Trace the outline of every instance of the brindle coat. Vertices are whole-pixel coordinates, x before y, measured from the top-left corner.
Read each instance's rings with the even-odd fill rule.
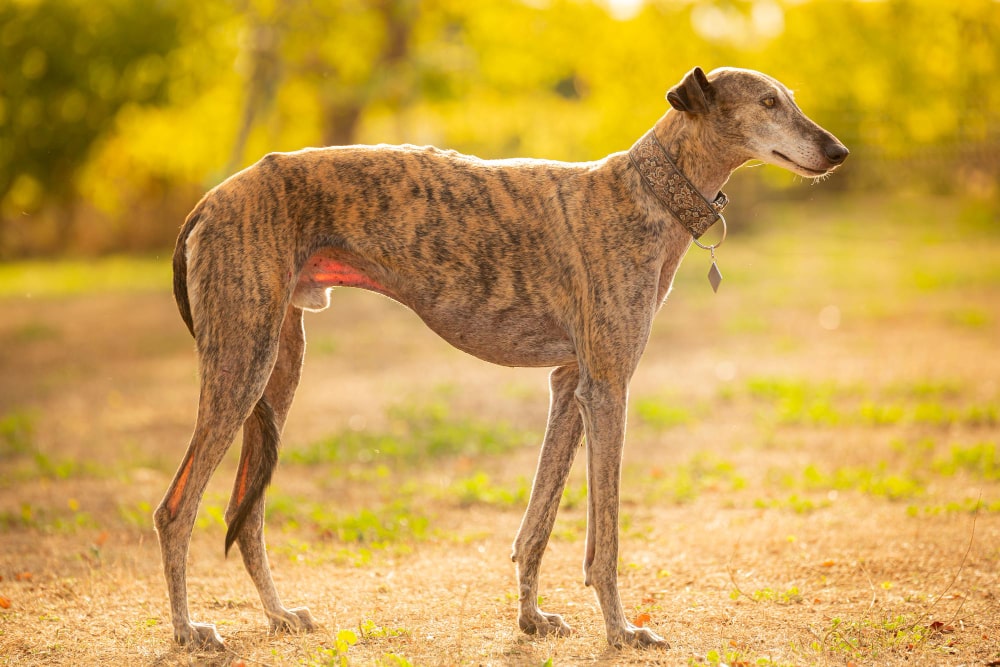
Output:
[[[526,632],[567,634],[571,630],[558,615],[542,612],[537,605],[538,571],[574,455],[586,433],[588,500],[585,582],[595,587],[611,645],[667,645],[657,634],[626,621],[617,587],[619,484],[628,385],[691,236],[646,187],[624,151],[595,162],[574,164],[526,159],[487,161],[436,148],[380,145],[323,148],[269,155],[207,193],[181,229],[174,258],[175,294],[180,311],[196,341],[201,382],[198,417],[189,448],[155,515],[170,598],[175,640],[182,644],[222,647],[214,626],[190,621],[186,595],[186,559],[192,526],[206,484],[242,425],[243,447],[228,513],[227,550],[234,540],[259,593],[272,629],[311,630],[315,624],[306,608],[284,608],[273,584],[263,540],[264,492],[277,461],[278,440],[300,376],[304,350],[303,311],[327,308],[330,286],[356,286],[380,292],[413,309],[428,326],[453,345],[484,360],[511,366],[552,366],[550,411],[530,500],[513,548],[520,588],[519,626]],[[772,78],[747,70],[719,69],[707,77],[697,67],[667,94],[672,108],[654,126],[655,136],[701,193],[712,198],[736,168],[751,158],[777,164],[809,178],[826,174],[846,158],[847,149],[799,111],[787,89]]]

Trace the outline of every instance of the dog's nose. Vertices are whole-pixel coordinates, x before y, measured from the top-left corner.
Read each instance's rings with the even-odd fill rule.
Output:
[[[839,143],[831,143],[826,146],[824,150],[825,155],[830,162],[834,164],[839,164],[843,162],[849,154],[849,150],[843,145]]]

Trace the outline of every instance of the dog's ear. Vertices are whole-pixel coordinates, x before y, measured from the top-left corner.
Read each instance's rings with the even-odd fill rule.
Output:
[[[682,81],[668,91],[666,98],[673,108],[678,110],[696,114],[703,114],[709,112],[709,102],[713,94],[712,86],[701,68],[696,67],[687,73]]]

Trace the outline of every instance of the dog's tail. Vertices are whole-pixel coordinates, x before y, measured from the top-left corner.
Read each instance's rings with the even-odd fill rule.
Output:
[[[253,417],[256,421],[261,434],[260,449],[254,452],[244,452],[243,464],[238,472],[238,505],[228,526],[225,542],[225,551],[226,555],[241,531],[252,510],[270,483],[274,471],[277,465],[280,437],[273,408],[263,396],[257,403],[253,411]],[[244,448],[252,445],[254,440],[245,434]],[[256,455],[261,458],[255,461]]]
[[[260,448],[258,452],[247,452],[245,466],[247,470],[240,470],[239,475],[247,475],[241,490],[237,508],[228,526],[225,543],[226,555],[253,509],[269,484],[277,464],[280,439],[273,408],[263,395],[255,405],[252,415],[260,432]],[[204,199],[188,216],[179,233],[173,257],[173,287],[175,300],[180,314],[192,336],[195,335],[187,284],[187,240],[203,215]],[[244,442],[244,447],[251,446],[252,441]]]
[[[204,200],[202,200],[188,216],[178,235],[173,257],[173,288],[175,300],[180,314],[192,336],[194,336],[194,328],[187,288],[187,239],[201,218]]]

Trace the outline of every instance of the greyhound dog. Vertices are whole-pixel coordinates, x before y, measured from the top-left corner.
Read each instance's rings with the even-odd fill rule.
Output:
[[[302,312],[326,309],[331,286],[354,286],[381,293],[411,308],[429,327],[454,346],[486,361],[509,366],[552,367],[550,410],[529,502],[512,549],[519,583],[518,625],[525,633],[567,635],[571,630],[560,616],[538,609],[538,570],[576,451],[586,435],[588,512],[584,581],[595,588],[610,645],[667,646],[661,636],[626,621],[617,585],[620,468],[625,434],[628,385],[646,344],[653,319],[670,290],[676,269],[693,240],[719,217],[725,199],[719,190],[736,168],[754,158],[806,177],[824,176],[845,160],[849,150],[800,111],[789,90],[772,78],[750,70],[722,68],[708,74],[695,67],[666,95],[671,108],[633,148],[587,164],[530,159],[486,160],[429,147],[379,145],[334,147],[270,154],[211,190],[189,215],[180,232],[173,260],[175,297],[182,316],[197,344],[201,387],[197,420],[189,447],[154,516],[167,581],[175,640],[185,646],[222,648],[215,626],[190,620],[187,603],[186,562],[192,528],[205,486],[242,425],[242,451],[227,516],[226,551],[236,542],[273,630],[312,630],[315,624],[307,608],[285,608],[272,580],[263,538],[264,494],[277,462],[279,438],[300,376],[305,346]]]

